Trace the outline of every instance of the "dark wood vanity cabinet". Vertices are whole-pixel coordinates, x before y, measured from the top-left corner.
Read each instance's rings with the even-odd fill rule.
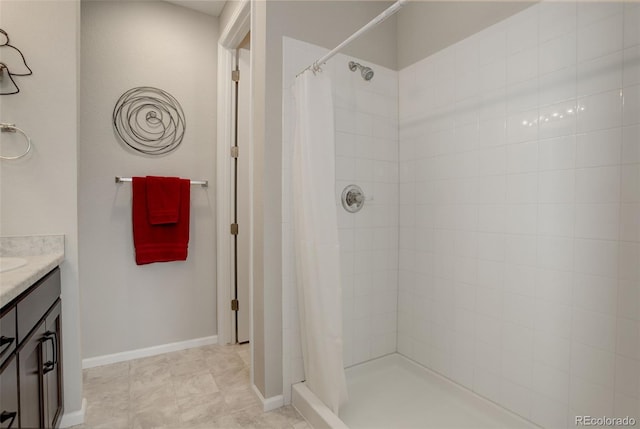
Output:
[[[63,409],[62,350],[62,337],[60,287],[60,273],[57,267],[9,305],[10,309],[3,308],[2,325],[11,310],[17,323],[13,324],[16,328],[17,348],[2,365],[0,388],[2,393],[0,428],[54,428],[58,426]]]

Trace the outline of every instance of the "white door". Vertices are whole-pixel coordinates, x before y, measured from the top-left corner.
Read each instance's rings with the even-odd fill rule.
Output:
[[[249,213],[250,206],[249,181],[249,159],[250,127],[250,109],[249,50],[241,47],[238,51],[238,66],[240,71],[238,85],[238,95],[237,99],[238,111],[237,143],[238,147],[236,193],[236,211],[238,227],[236,258],[237,256],[237,283],[236,298],[238,302],[238,309],[236,313],[237,343],[249,342],[250,336],[250,308],[249,275],[250,267],[249,262],[250,248],[249,225],[250,220]]]

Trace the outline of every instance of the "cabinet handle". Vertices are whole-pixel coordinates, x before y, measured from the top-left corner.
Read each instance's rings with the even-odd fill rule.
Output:
[[[9,424],[6,429],[10,429],[12,427],[17,415],[17,412],[11,412],[3,411],[0,415],[0,423],[4,423],[6,420],[11,419],[10,423]]]
[[[0,347],[4,347],[4,348],[1,353],[0,351],[0,356],[4,354],[10,347],[10,346],[15,340],[15,338],[11,337],[0,336]]]
[[[44,362],[42,369],[44,374],[48,374],[47,373],[52,371],[55,367],[56,359],[55,346],[55,342],[51,335],[51,332],[47,331],[44,335],[44,337],[40,340],[43,346],[46,342],[51,341],[52,343],[52,347],[54,354],[54,361],[48,361]],[[44,347],[41,348],[41,352],[44,356]]]
[[[53,360],[53,364],[56,365],[58,364],[58,349],[57,351],[58,345],[58,339],[57,332],[53,331],[47,331],[46,333],[45,331],[45,336],[49,337],[53,336],[52,342],[53,346],[53,353],[54,357]]]

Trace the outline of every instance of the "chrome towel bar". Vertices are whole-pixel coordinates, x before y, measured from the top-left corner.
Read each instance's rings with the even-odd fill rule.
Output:
[[[125,177],[115,176],[115,183],[128,182],[132,182],[132,178],[130,177]],[[190,181],[191,185],[199,185],[203,187],[208,187],[208,181],[200,181],[192,180]]]

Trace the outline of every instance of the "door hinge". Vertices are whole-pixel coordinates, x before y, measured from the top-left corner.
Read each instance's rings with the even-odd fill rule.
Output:
[[[238,82],[240,78],[240,70],[232,70],[232,81],[234,82]]]
[[[231,157],[234,158],[238,158],[239,154],[239,147],[237,146],[232,146],[231,149]]]
[[[234,311],[238,311],[239,309],[239,301],[237,299],[233,299],[232,301],[231,299],[231,310]]]
[[[230,225],[230,233],[233,235],[238,235],[238,224],[236,223],[234,223]]]

